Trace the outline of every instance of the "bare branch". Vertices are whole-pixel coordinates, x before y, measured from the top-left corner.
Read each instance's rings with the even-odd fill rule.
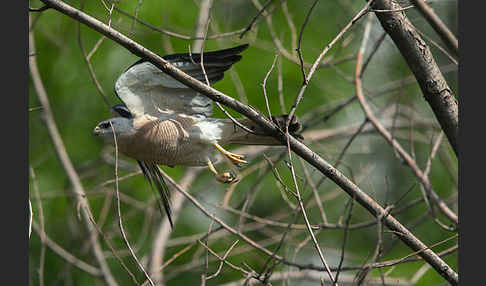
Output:
[[[299,104],[303,97],[303,95],[310,80],[322,59],[333,46],[344,34],[358,19],[362,16],[367,13],[368,8],[370,4],[368,2],[353,18],[338,34],[323,50],[315,61],[310,70],[301,88],[289,113],[287,125],[287,128]]]
[[[237,239],[228,249],[225,253],[224,255],[221,259],[220,265],[215,273],[211,275],[206,278],[208,280],[213,278],[219,275],[220,272],[222,268],[223,264],[226,260],[226,259],[231,251],[236,245],[239,241]]]
[[[29,12],[41,12],[46,10],[50,8],[48,5],[45,5],[39,8],[33,8],[29,7]]]
[[[392,139],[390,135],[378,122],[372,113],[370,108],[367,104],[365,100],[361,86],[361,64],[364,52],[365,45],[362,45],[358,54],[357,58],[355,79],[356,85],[356,93],[362,107],[367,117],[372,122],[375,127],[389,142],[400,154],[405,161],[411,166],[415,165],[413,160],[410,157],[401,147],[396,140]],[[454,285],[457,285],[458,281],[458,275],[452,269],[448,269],[451,275],[443,275],[448,281]],[[436,198],[439,205],[442,205],[444,209],[448,210],[447,206],[441,201],[437,198]],[[454,219],[455,214],[450,212],[445,212],[450,214],[449,218]],[[440,274],[444,274],[443,270],[447,270],[445,268],[441,269],[436,269]],[[422,178],[422,182],[428,182],[427,178]],[[386,213],[381,213],[378,217],[382,216]],[[429,249],[425,245],[422,249]],[[415,173],[419,174],[417,167]],[[401,233],[393,231],[395,234]],[[457,223],[457,216],[455,216],[456,221]],[[430,194],[434,194],[431,191]]]
[[[172,37],[185,40],[203,40],[203,37],[193,37],[185,35],[157,27],[154,26],[140,19],[135,17],[129,13],[115,6],[114,10],[125,16],[146,27],[152,30],[160,33],[166,36]],[[237,34],[239,34],[247,28],[242,28],[237,30],[229,32],[209,35],[205,38],[210,39],[215,39],[231,37]],[[109,0],[112,1],[114,0]]]
[[[167,245],[168,247],[169,238],[172,233],[170,224],[168,218],[165,216],[163,220],[160,224],[152,244],[152,249],[150,261],[151,261],[149,273],[153,276],[156,281],[160,281],[162,278],[162,271],[168,260],[163,265],[162,263]],[[177,192],[171,196],[172,221],[176,222],[179,216],[183,204],[185,200],[185,198],[181,193]],[[180,183],[183,188],[188,188],[201,172],[201,169],[189,169],[184,175],[181,180]]]
[[[303,202],[299,189],[299,187],[296,178],[295,171],[291,163],[290,168],[294,185],[296,189],[296,193],[300,209],[302,213],[308,231],[311,237],[313,243],[326,270],[328,274],[331,281],[337,286],[337,282],[333,276],[326,260],[325,259],[321,249],[320,248],[316,238],[309,221]],[[290,145],[288,142],[288,151],[289,161],[292,161],[292,158],[290,149]],[[288,128],[287,131],[288,134]]]
[[[112,130],[114,140],[115,150],[115,190],[117,205],[118,225],[123,238],[123,240],[128,249],[129,249],[130,253],[137,265],[144,274],[146,278],[152,286],[156,286],[143,266],[140,262],[132,248],[125,233],[122,220],[121,211],[119,191],[118,184],[118,148],[116,135],[115,130],[110,120],[110,126]]]
[[[102,36],[101,38],[90,53],[91,54],[87,55],[84,46],[82,39],[81,32],[81,23],[79,22],[78,21],[77,26],[78,44],[85,60],[90,75],[96,87],[103,99],[107,105],[108,109],[109,107],[110,109],[111,105],[105,94],[101,85],[97,79],[92,66],[90,60],[92,54],[96,49],[98,45],[105,37],[106,36]],[[79,9],[83,10],[84,5],[85,1],[83,0],[81,3],[81,8]]]
[[[391,135],[378,121],[372,112],[363,94],[361,76],[361,64],[364,52],[365,45],[363,44],[358,54],[358,58],[356,66],[355,83],[356,81],[356,94],[366,116],[378,131],[400,155],[402,159],[406,162],[423,185],[440,209],[453,223],[458,224],[458,219],[456,214],[441,200],[433,189],[428,179],[419,168],[414,160],[400,145],[397,140],[393,139]]]
[[[441,19],[437,15],[431,7],[423,0],[412,0],[411,2],[417,7],[420,12],[433,28],[437,32],[441,38],[446,44],[455,54],[455,55],[459,55],[458,40]]]
[[[304,21],[302,25],[300,30],[296,49],[300,63],[301,67],[301,71],[303,75],[303,80],[304,84],[307,84],[307,79],[304,68],[304,63],[302,53],[302,48],[301,50],[302,43],[303,33],[306,26],[309,20],[310,16],[318,1],[319,0],[314,0],[311,7],[307,13]]]
[[[44,236],[44,242],[51,250],[69,263],[86,272],[96,277],[102,277],[102,272],[97,268],[81,260],[68,252],[63,248],[53,241],[47,234],[43,233],[39,225],[34,221],[33,226],[34,231],[40,236]]]
[[[239,37],[241,40],[245,34],[251,29],[258,19],[273,1],[274,0],[268,0],[258,12],[254,17],[250,23],[241,33]]]
[[[95,19],[58,0],[41,0],[57,10],[85,24],[119,43],[133,53],[148,60],[163,71],[187,86],[204,95],[233,109],[249,118],[261,126],[268,135],[277,138],[283,143],[289,142],[290,148],[298,155],[308,162],[333,181],[352,197],[367,210],[376,217],[385,213],[384,209],[349,179],[320,156],[311,150],[301,142],[291,136],[286,136],[270,121],[257,111],[222,93],[190,77],[154,53]],[[407,246],[416,251],[426,249],[419,253],[438,273],[453,284],[457,284],[458,277],[457,273],[436,254],[432,251],[391,215],[384,217],[384,224],[398,236]],[[270,251],[261,247],[247,237],[220,221],[225,228],[236,234],[256,248],[271,255]],[[205,212],[210,218],[215,216]],[[200,205],[196,201],[190,200],[195,204]]]
[[[402,11],[397,13],[375,13],[385,31],[388,33],[395,43],[414,74],[419,85],[426,100],[429,104],[446,135],[453,149],[458,157],[457,139],[458,133],[458,105],[457,100],[449,87],[436,63],[428,46],[422,39],[412,24]],[[387,9],[392,10],[401,8],[399,4],[393,0],[378,0],[373,2],[373,9]]]
[[[266,87],[267,80],[275,66],[275,64],[278,58],[278,54],[274,56],[274,59],[272,64],[269,70],[264,78],[262,85],[264,96],[265,101],[269,118],[273,117],[272,116],[271,111],[269,104]]]
[[[40,229],[38,232],[41,239],[41,244],[42,244],[40,253],[39,272],[38,270],[39,276],[39,285],[44,286],[44,271],[45,261],[46,243],[45,226],[45,222],[42,204],[42,200],[40,200],[40,195],[37,182],[36,176],[33,168],[30,166],[29,170],[32,180],[34,195],[37,201],[38,205],[39,221]],[[29,204],[30,206],[30,199]],[[32,217],[31,220],[32,223]]]
[[[333,283],[328,277],[321,273],[314,271],[306,270],[304,271],[296,271],[282,272],[274,273],[268,282],[273,282],[282,281],[286,279],[294,280],[299,281],[296,283],[302,283],[303,280],[313,281],[318,282]],[[368,285],[394,286],[398,285],[402,286],[406,286],[413,285],[404,278],[389,278],[385,279],[385,283],[383,285],[381,279],[377,278],[372,278],[367,281]],[[222,286],[229,286],[252,285],[262,285],[258,280],[252,279],[245,284],[245,280],[240,280],[220,285]],[[341,280],[344,284],[353,284],[353,275],[342,275]]]
[[[36,57],[29,57],[29,66],[35,90],[43,108],[44,113],[49,133],[54,143],[56,152],[67,175],[73,187],[72,190],[75,196],[77,202],[78,208],[82,215],[84,224],[89,234],[89,237],[92,245],[91,247],[103,274],[103,277],[108,285],[113,286],[118,285],[113,277],[104,257],[100,243],[99,243],[97,234],[90,220],[92,216],[87,198],[78,175],[75,170],[70,160],[58,130],[56,126],[44,86],[43,86],[37,66]],[[29,53],[35,53],[35,42],[32,29],[29,33]]]
[[[29,234],[29,240],[31,235],[32,229],[33,216],[32,205],[30,199],[30,197],[28,201],[29,213],[29,224],[28,228]]]

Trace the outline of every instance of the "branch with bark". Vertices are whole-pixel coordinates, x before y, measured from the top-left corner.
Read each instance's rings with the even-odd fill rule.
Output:
[[[40,0],[50,7],[88,26],[118,43],[134,54],[149,61],[163,71],[182,83],[217,102],[229,107],[252,120],[263,128],[267,134],[273,136],[288,146],[294,152],[330,179],[374,216],[383,220],[383,224],[387,226],[394,234],[435,269],[441,275],[454,286],[458,283],[458,274],[434,252],[416,237],[386,210],[342,173],[313,151],[304,144],[290,135],[279,129],[272,121],[256,110],[221,92],[192,78],[173,66],[155,53],[147,49],[109,26],[61,1],[55,0]],[[419,83],[444,130],[456,153],[457,119],[457,103],[443,79],[437,66],[431,71],[419,64],[419,67],[411,68],[418,73],[426,72],[427,77],[425,81],[419,79]],[[382,13],[377,16],[401,14],[402,13]],[[430,53],[426,45],[423,51],[427,57]],[[393,22],[390,26],[394,28],[402,23]]]
[[[378,0],[373,1],[372,8],[378,10],[389,10],[398,12],[375,13],[383,28],[392,39],[415,76],[425,99],[429,104],[457,156],[458,156],[458,102],[444,78],[428,46],[417,31],[404,12],[400,10],[401,6],[396,1],[390,0]]]

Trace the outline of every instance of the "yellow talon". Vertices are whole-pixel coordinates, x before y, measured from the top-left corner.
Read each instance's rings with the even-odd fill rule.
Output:
[[[247,164],[248,162],[245,160],[241,160],[246,157],[243,155],[233,153],[226,150],[221,146],[217,143],[213,143],[213,146],[217,149],[230,160],[233,164],[238,165],[239,163],[243,164]]]
[[[240,180],[232,173],[230,172],[223,172],[225,173],[217,174],[215,176],[217,181],[226,184],[230,184],[235,183]]]
[[[211,161],[210,162],[209,158],[207,164],[210,170],[214,175],[217,181],[221,183],[228,184],[236,183],[239,179],[234,173],[230,172],[218,173],[215,168]]]

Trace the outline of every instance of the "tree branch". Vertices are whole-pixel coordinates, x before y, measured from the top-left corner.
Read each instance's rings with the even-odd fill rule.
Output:
[[[271,121],[254,109],[187,75],[156,54],[94,18],[58,0],[41,0],[46,4],[59,11],[85,24],[118,43],[136,55],[146,59],[163,71],[185,85],[217,102],[221,103],[244,115],[261,126],[268,135],[273,136],[285,144],[288,140],[284,133]],[[331,179],[373,215],[377,217],[386,215],[383,220],[384,224],[408,246],[415,251],[429,263],[437,272],[455,286],[458,282],[458,276],[455,271],[391,215],[387,215],[383,207],[382,207],[342,173],[305,145],[293,137],[289,135],[288,142],[291,150],[315,167],[323,174]]]
[[[42,83],[37,65],[36,57],[29,57],[29,66],[32,77],[33,84],[42,106],[48,130],[55,146],[55,149],[63,167],[72,185],[72,192],[74,193],[78,208],[82,215],[84,224],[89,234],[93,253],[101,269],[103,276],[107,285],[113,286],[117,284],[106,262],[94,225],[89,221],[92,216],[87,198],[79,177],[75,170],[69,157],[54,120],[45,89]],[[35,42],[32,29],[29,34],[29,53],[35,53]]]
[[[420,12],[433,28],[441,38],[444,43],[456,54],[454,55],[459,55],[458,39],[454,35],[442,21],[428,4],[423,0],[412,0],[411,2],[417,7]]]
[[[457,100],[445,80],[433,57],[432,53],[427,45],[417,32],[415,28],[406,16],[404,12],[394,12],[392,13],[375,13],[385,31],[388,33],[398,48],[415,76],[425,98],[431,107],[435,115],[446,135],[457,157],[458,155],[458,144],[457,140],[458,132],[458,105]],[[399,4],[392,0],[375,0],[373,4],[372,8],[382,10],[395,10],[401,8]]]

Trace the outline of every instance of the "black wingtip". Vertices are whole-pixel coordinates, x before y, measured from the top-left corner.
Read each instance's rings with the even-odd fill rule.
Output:
[[[212,84],[222,79],[226,70],[230,69],[232,65],[238,62],[242,59],[242,55],[238,55],[248,48],[250,44],[246,43],[235,47],[213,51],[204,51],[203,56],[204,66],[210,82]],[[201,64],[201,53],[178,53],[163,56],[164,59],[172,63],[192,63]],[[183,71],[205,83],[205,78],[201,76],[194,76],[191,72],[200,73],[201,68],[198,66],[190,66],[188,67],[182,68]],[[148,61],[143,57],[128,67],[125,72],[137,65]],[[121,99],[118,95],[115,88],[115,94]]]
[[[233,64],[241,60],[242,55],[238,55],[249,47],[248,43],[234,47],[220,50],[204,52],[204,60],[209,61],[212,59],[228,59],[229,56]],[[191,60],[195,62],[200,62],[200,53],[179,53],[173,54],[163,56],[161,57],[168,61],[182,59]],[[147,58],[141,58],[127,68],[126,67],[125,72],[134,66],[147,61]]]
[[[239,61],[242,57],[241,55],[238,55],[249,47],[249,44],[245,44],[234,47],[215,51],[205,52],[204,53],[205,61],[207,56],[209,58],[215,57],[216,58],[226,58],[230,57],[235,60],[233,61],[235,62]]]
[[[217,51],[211,52],[209,53],[215,53],[231,55],[236,55],[242,52],[248,48],[249,46],[249,44],[247,43],[234,47]]]
[[[249,44],[243,44],[238,46],[230,48],[213,51],[204,51],[203,56],[204,54],[204,60],[205,62],[213,60],[218,60],[230,58],[235,62],[241,59],[240,53],[247,49],[249,46]],[[199,53],[176,53],[178,54],[165,55],[163,58],[170,61],[173,60],[191,60],[197,63],[200,62],[200,58],[201,54]]]
[[[136,160],[138,163],[145,177],[153,189],[154,184],[158,191],[159,195],[158,205],[162,215],[163,215],[162,205],[164,209],[172,230],[174,226],[172,218],[172,213],[170,205],[170,193],[167,185],[158,167],[155,163],[150,163]]]

